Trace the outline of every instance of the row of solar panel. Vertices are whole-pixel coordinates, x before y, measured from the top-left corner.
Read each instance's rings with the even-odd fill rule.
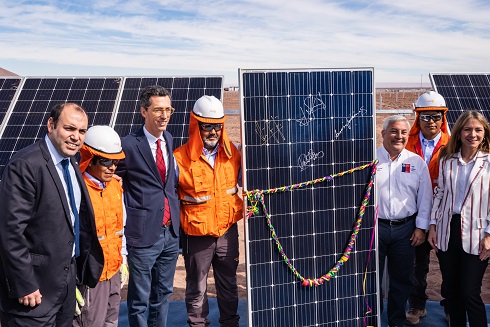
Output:
[[[175,137],[174,145],[178,146],[184,143],[187,134],[188,112],[196,100],[203,95],[212,95],[221,100],[223,95],[223,76],[199,76],[197,77],[47,77],[43,78],[35,77],[0,77],[0,175],[11,156],[17,151],[41,138],[47,132],[46,125],[52,107],[58,103],[73,102],[80,104],[87,112],[89,116],[89,125],[110,125],[121,135],[126,135],[140,126],[144,122],[139,112],[139,92],[144,87],[157,84],[165,87],[170,91],[172,98],[172,105],[177,109],[167,128]]]

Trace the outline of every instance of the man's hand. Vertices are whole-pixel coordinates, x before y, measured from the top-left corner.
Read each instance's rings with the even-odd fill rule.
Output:
[[[424,230],[417,228],[416,227],[410,239],[411,241],[411,245],[413,246],[417,246],[423,243],[425,240],[426,235]]]
[[[122,264],[119,271],[120,271],[121,281],[121,289],[125,285],[128,280],[129,276],[129,272],[127,264]]]
[[[37,305],[41,304],[41,300],[42,296],[39,290],[39,289],[33,292],[18,299],[19,303],[24,305],[25,306],[35,307]]]
[[[81,313],[81,309],[85,304],[83,297],[80,291],[77,286],[76,291],[76,301],[75,316],[79,316]]]
[[[437,254],[437,234],[436,230],[435,225],[430,225],[428,236],[428,241],[431,246],[435,251]]]
[[[480,241],[479,246],[479,257],[481,261],[488,259],[490,256],[490,234],[485,233],[485,237]]]
[[[122,177],[118,176],[120,175],[114,174],[113,173],[113,178],[119,182],[120,186],[123,186],[123,182]]]

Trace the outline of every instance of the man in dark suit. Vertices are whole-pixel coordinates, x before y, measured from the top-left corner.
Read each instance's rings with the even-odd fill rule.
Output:
[[[44,139],[17,152],[4,169],[0,185],[0,315],[2,326],[71,326],[75,309],[75,290],[77,275],[77,262],[80,281],[95,286],[102,270],[103,258],[101,249],[97,241],[93,212],[88,193],[80,171],[73,157],[79,150],[83,143],[89,119],[82,107],[72,103],[54,106],[47,123],[48,132]]]
[[[174,110],[171,106],[170,92],[158,85],[146,87],[140,94],[140,111],[145,121],[143,126],[137,131],[122,138],[122,147],[127,157],[119,163],[116,172],[123,180],[124,197],[127,216],[125,232],[128,255],[129,279],[127,300],[129,322],[130,326],[166,326],[168,307],[168,299],[173,291],[173,283],[179,247],[179,201],[176,194],[177,180],[175,174],[175,167],[171,134],[165,130]]]

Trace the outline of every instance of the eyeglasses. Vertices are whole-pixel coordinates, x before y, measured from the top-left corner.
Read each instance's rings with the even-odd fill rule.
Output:
[[[204,131],[210,132],[214,129],[217,133],[219,131],[223,128],[223,124],[199,124],[200,128]]]
[[[98,158],[97,161],[99,164],[103,166],[108,168],[112,166],[113,165],[117,166],[119,162],[119,160],[113,159],[102,158]]]
[[[431,114],[433,115],[427,114],[421,114],[419,115],[419,119],[425,122],[429,122],[431,118],[434,122],[436,122],[442,119],[442,114],[438,113],[439,114]]]
[[[162,116],[164,112],[169,116],[173,114],[175,112],[175,108],[171,107],[166,107],[168,108],[160,108],[152,109],[152,111],[155,115],[160,116]]]

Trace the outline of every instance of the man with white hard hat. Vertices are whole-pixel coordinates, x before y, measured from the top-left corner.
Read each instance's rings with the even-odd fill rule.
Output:
[[[190,115],[189,136],[188,142],[175,150],[174,154],[179,170],[178,195],[181,202],[181,227],[183,231],[182,242],[186,273],[186,303],[189,326],[207,326],[211,323],[207,318],[209,311],[207,296],[207,278],[210,266],[213,266],[220,316],[219,320],[220,326],[238,326],[238,291],[236,273],[238,265],[239,251],[237,222],[243,217],[243,203],[237,187],[241,170],[241,156],[239,150],[229,141],[225,126],[225,117],[222,104],[216,97],[204,95],[197,100]]]
[[[416,115],[415,121],[410,131],[406,149],[417,154],[425,161],[428,166],[433,189],[437,186],[437,181],[439,173],[439,166],[438,157],[441,150],[448,143],[450,138],[446,115],[448,109],[444,99],[441,95],[434,91],[430,91],[421,95],[414,104],[414,111]],[[420,323],[420,318],[427,316],[426,307],[426,302],[428,298],[426,294],[427,282],[427,276],[429,268],[431,246],[427,240],[416,248],[412,291],[409,298],[409,309],[407,313],[407,323],[414,325]],[[441,295],[445,297],[444,283],[441,287]]]
[[[87,130],[85,141],[80,151],[81,158],[80,165],[94,211],[97,235],[98,239],[103,251],[104,265],[100,279],[95,288],[90,288],[85,285],[78,285],[77,296],[77,306],[81,306],[77,311],[72,326],[117,326],[119,313],[120,299],[120,290],[128,276],[128,271],[123,254],[123,202],[122,197],[123,191],[119,181],[112,178],[120,159],[124,159],[125,155],[122,149],[119,135],[110,126],[93,126]]]

